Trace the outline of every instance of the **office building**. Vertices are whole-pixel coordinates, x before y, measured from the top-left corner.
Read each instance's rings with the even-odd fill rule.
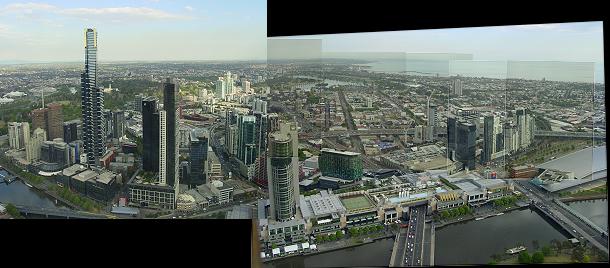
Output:
[[[189,154],[190,178],[189,184],[193,186],[201,185],[206,183],[206,167],[208,147],[208,139],[205,134],[200,132],[198,134],[195,130],[191,132]]]
[[[70,153],[68,145],[61,138],[57,138],[52,141],[44,141],[41,146],[40,157],[41,160],[48,163],[52,163],[56,164],[56,168],[51,168],[54,170],[62,169],[69,165],[74,164],[70,162]]]
[[[106,153],[105,138],[105,128],[103,115],[104,103],[103,89],[97,86],[97,34],[95,30],[89,28],[85,30],[85,67],[84,71],[81,75],[82,110],[83,132],[84,147],[87,157],[87,164],[95,166],[99,164],[99,159]]]
[[[46,130],[48,135],[48,139],[50,140],[58,138],[64,138],[63,131],[63,120],[62,105],[58,103],[51,103],[46,106],[48,107],[46,124],[48,125]]]
[[[252,110],[259,113],[266,114],[267,112],[267,101],[262,100],[258,99],[255,99],[252,104]]]
[[[452,88],[453,90],[453,94],[457,96],[461,96],[462,94],[462,81],[458,78],[457,78],[453,80]]]
[[[30,137],[29,122],[9,122],[8,127],[9,144],[11,149],[22,149],[26,148],[27,143],[29,143]]]
[[[64,138],[63,123],[62,105],[57,103],[48,104],[46,108],[40,108],[36,109],[31,112],[32,122],[32,128],[35,129],[40,128],[46,131],[48,140],[51,140],[57,138]]]
[[[227,91],[226,90],[227,87],[225,82],[222,77],[218,77],[220,78],[216,81],[215,87],[216,85],[215,96],[215,97],[220,99],[223,100],[226,98]]]
[[[244,81],[243,84],[244,88],[244,92],[247,94],[252,93],[251,88],[251,83],[248,81]]]
[[[35,161],[40,159],[40,153],[42,144],[46,141],[46,131],[40,128],[36,128],[38,129],[35,129],[26,148],[26,155],[27,161],[31,163]]]
[[[142,102],[142,135],[143,149],[142,162],[143,170],[149,172],[159,172],[159,146],[160,142],[159,138],[160,130],[159,112],[157,106],[157,100],[153,98],[145,98]]]
[[[238,128],[237,151],[237,157],[241,162],[247,166],[253,164],[256,158],[257,154],[257,148],[256,143],[257,139],[256,130],[256,116],[244,115],[246,116],[240,116],[238,122]]]
[[[327,148],[322,148],[319,160],[319,164],[320,170],[323,176],[332,177],[352,181],[356,181],[361,179],[363,174],[363,165],[360,153],[345,151],[339,151]]]
[[[286,123],[280,125],[280,130],[269,134],[269,147],[267,161],[267,171],[269,178],[268,184],[271,213],[271,219],[278,221],[286,221],[294,218],[298,207],[299,188],[298,151],[298,137],[296,124],[290,124]]]
[[[63,131],[64,141],[68,143],[79,139],[78,136],[78,126],[79,122],[76,120],[71,120],[73,121],[64,122],[63,125]]]
[[[124,111],[120,110],[118,110],[113,112],[112,117],[113,115],[112,122],[112,138],[117,138],[115,139],[121,138],[124,134],[125,122],[125,118]]]
[[[470,122],[466,121],[457,121],[456,138],[456,148],[455,153],[457,160],[462,163],[465,169],[474,170],[475,168],[476,146],[476,125]]]

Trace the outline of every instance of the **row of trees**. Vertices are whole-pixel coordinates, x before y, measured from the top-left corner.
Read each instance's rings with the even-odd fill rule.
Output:
[[[54,185],[49,188],[58,194],[61,198],[65,199],[74,204],[90,212],[98,212],[101,210],[101,206],[96,202],[86,197],[80,195],[71,191],[71,190],[67,188],[62,188]]]
[[[539,264],[544,263],[544,256],[543,252],[539,251],[538,251],[531,255],[526,251],[524,251],[519,254],[518,258],[518,262],[521,264]]]
[[[384,227],[381,225],[367,225],[369,226],[358,227],[354,227],[347,230],[350,234],[350,236],[354,237],[368,234],[381,231]]]
[[[316,243],[323,243],[329,241],[335,241],[343,238],[344,236],[343,232],[339,231],[334,232],[336,233],[326,234],[322,234],[316,235],[315,239]]]
[[[8,203],[5,207],[7,213],[13,217],[13,218],[17,219],[21,219],[25,218],[20,214],[19,210],[13,205],[14,204]]]
[[[517,197],[513,196],[507,196],[500,198],[493,201],[494,206],[501,207],[505,207],[514,205],[517,200]]]
[[[466,205],[464,205],[459,207],[442,211],[440,214],[441,219],[448,219],[466,215],[472,214],[473,212],[471,208]]]

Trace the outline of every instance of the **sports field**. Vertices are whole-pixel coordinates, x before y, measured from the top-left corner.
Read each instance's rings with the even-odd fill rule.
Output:
[[[375,206],[363,195],[359,195],[357,196],[352,196],[344,198],[340,198],[342,203],[348,211],[358,210],[367,208]]]

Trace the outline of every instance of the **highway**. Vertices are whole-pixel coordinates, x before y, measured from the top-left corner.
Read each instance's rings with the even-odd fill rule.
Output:
[[[567,230],[571,229],[571,235],[577,238],[582,237],[601,250],[606,253],[608,253],[608,238],[569,211],[554,202],[555,197],[527,181],[518,180],[514,180],[515,186],[532,200],[535,202],[538,207],[544,210],[548,214],[553,217],[556,222],[561,225],[566,227]]]

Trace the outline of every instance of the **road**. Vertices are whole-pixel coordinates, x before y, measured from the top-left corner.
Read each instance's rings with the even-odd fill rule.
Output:
[[[603,235],[567,210],[553,202],[555,196],[546,192],[538,187],[530,183],[529,181],[515,180],[515,186],[532,200],[537,203],[537,205],[553,216],[559,224],[570,226],[572,229],[571,235],[577,238],[582,237],[606,253],[608,253],[608,238]]]
[[[426,237],[425,232],[426,228],[425,223],[426,206],[417,206],[411,208],[410,217],[407,228],[401,228],[399,235],[396,249],[398,254],[391,265],[397,267],[420,266],[424,265],[428,262],[423,258],[428,256],[428,253],[423,253],[428,251],[424,248],[430,246],[430,244],[425,242]]]

